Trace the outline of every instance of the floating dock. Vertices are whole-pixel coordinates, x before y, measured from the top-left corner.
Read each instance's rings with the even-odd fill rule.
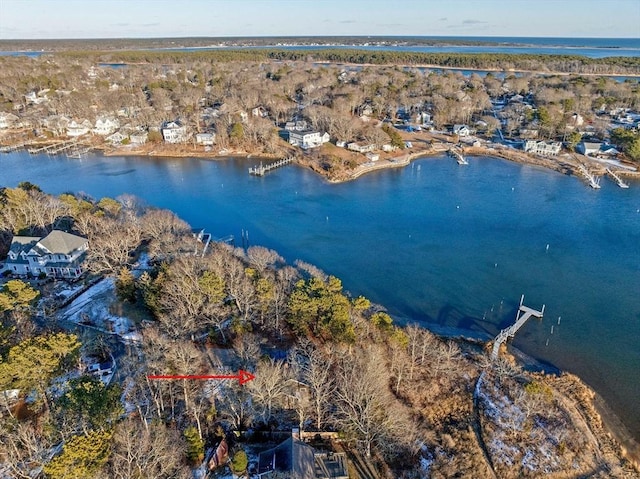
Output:
[[[267,165],[263,165],[262,162],[260,164],[253,167],[249,168],[249,174],[259,176],[264,176],[268,172],[274,169],[285,165],[291,163],[294,159],[294,157],[291,157],[283,159]]]
[[[619,175],[611,169],[607,168],[606,171],[616,182],[619,187],[622,188],[629,188],[629,185],[623,181]]]
[[[589,185],[594,189],[601,189],[600,182],[600,177],[597,177],[591,173],[589,171],[583,164],[579,164],[578,169],[578,173],[584,177],[588,181]]]
[[[460,165],[467,165],[469,164],[462,154],[462,153],[454,149],[449,149],[448,152],[449,156],[450,156],[456,159],[457,163]]]
[[[513,325],[500,331],[500,332],[494,341],[492,353],[492,359],[497,359],[500,347],[509,337],[514,337],[516,333],[526,322],[531,316],[542,318],[546,307],[543,305],[542,310],[538,311],[523,305],[524,295],[522,295],[516,316],[516,320]]]

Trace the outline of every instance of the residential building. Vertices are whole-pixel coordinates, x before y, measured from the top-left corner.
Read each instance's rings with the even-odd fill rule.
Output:
[[[297,479],[348,479],[347,459],[345,453],[325,452],[320,452],[308,445],[292,436],[274,448],[259,454],[257,477],[268,478],[279,472],[288,473]]]
[[[54,230],[43,238],[22,236],[14,236],[5,265],[4,270],[17,275],[30,275],[37,276],[44,273],[47,277],[72,279],[79,277],[83,273],[82,265],[88,246],[88,239],[58,230]]]
[[[555,156],[560,152],[561,148],[561,143],[555,141],[545,142],[547,141],[526,140],[523,145],[523,150],[528,153],[538,154],[544,156]]]
[[[370,152],[365,154],[366,157],[370,162],[374,162],[379,160],[380,156],[379,154]]]
[[[42,120],[42,125],[44,129],[49,131],[55,136],[59,136],[65,133],[70,122],[70,119],[64,116],[58,115],[52,115]]]
[[[128,137],[119,132],[116,132],[104,138],[106,142],[107,141],[113,145],[117,145],[121,144],[123,140],[124,140]]]
[[[601,142],[594,142],[582,141],[576,145],[576,150],[577,152],[587,156],[595,156],[600,150],[603,145]]]
[[[472,133],[467,125],[459,124],[455,124],[453,127],[453,134],[455,134],[459,136],[460,137],[466,137],[470,135]]]
[[[200,145],[211,146],[215,143],[215,134],[213,133],[200,133],[196,134],[196,143]]]
[[[300,132],[307,131],[308,129],[308,123],[304,120],[298,120],[296,121],[290,121],[285,123],[284,129],[288,131],[296,131]]]
[[[95,125],[92,132],[98,135],[104,136],[109,135],[113,133],[118,129],[120,125],[117,119],[109,118],[105,117],[101,117],[96,120]]]
[[[289,143],[296,146],[306,149],[318,147],[329,141],[329,135],[326,133],[322,134],[316,131],[306,130],[308,131],[289,131]]]
[[[268,110],[261,106],[252,109],[251,112],[252,116],[255,117],[265,118],[269,116]]]
[[[91,129],[92,125],[88,120],[82,120],[81,122],[77,122],[73,120],[67,125],[66,132],[67,136],[72,137],[77,137],[82,136],[88,133]]]
[[[162,124],[161,131],[164,141],[172,144],[185,142],[187,139],[187,132],[186,127],[178,120],[174,121],[167,121]]]
[[[347,149],[361,153],[366,153],[374,151],[377,147],[373,144],[370,144],[362,145],[356,142],[352,142],[352,143],[347,144]]]

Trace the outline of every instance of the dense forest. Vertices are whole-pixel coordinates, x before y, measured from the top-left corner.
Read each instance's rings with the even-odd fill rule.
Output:
[[[138,343],[117,347],[102,334],[85,335],[85,328],[72,329],[61,321],[64,309],[52,283],[31,278],[4,278],[0,291],[0,391],[19,390],[18,404],[4,400],[0,412],[0,464],[11,477],[86,478],[190,477],[190,469],[201,463],[207,450],[226,438],[230,446],[230,468],[241,474],[274,431],[331,431],[337,433],[336,445],[374,465],[381,477],[539,477],[543,470],[546,477],[628,477],[632,470],[611,438],[606,434],[592,404],[593,393],[572,375],[546,375],[524,371],[507,353],[492,362],[482,345],[440,338],[415,325],[396,326],[383,307],[344,289],[339,279],[299,260],[289,266],[277,252],[258,246],[239,248],[215,242],[206,253],[188,225],[169,211],[150,208],[131,196],[99,199],[72,193],[52,197],[27,181],[16,188],[3,188],[0,197],[0,233],[4,253],[15,234],[40,236],[59,228],[89,239],[86,284],[114,284],[108,308],[126,312],[142,335]],[[88,375],[68,375],[77,368],[79,356],[117,354],[119,378],[108,386]],[[205,381],[149,381],[148,374],[185,374],[238,371],[251,371],[256,378],[243,386],[230,382],[215,385]]]

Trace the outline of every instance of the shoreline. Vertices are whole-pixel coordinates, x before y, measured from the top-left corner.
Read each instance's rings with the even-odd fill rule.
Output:
[[[594,393],[593,405],[605,427],[605,432],[615,439],[624,452],[624,456],[637,465],[640,464],[640,441],[631,434],[620,417],[611,409],[602,396],[581,379],[581,383]],[[485,147],[467,148],[464,154],[475,154],[504,159],[521,163],[539,166],[566,174],[572,174],[571,170],[565,170],[561,158],[555,157],[548,158],[538,157],[507,148],[503,149],[514,154],[509,156],[497,154],[498,150]],[[207,160],[211,160],[240,158],[238,151],[229,152],[224,155],[216,155],[211,152],[192,152],[171,150],[167,151],[152,150],[145,153],[139,150],[130,150],[126,151],[93,149],[95,153],[99,152],[105,156],[131,156],[163,158],[176,158],[193,157]],[[412,151],[386,160],[380,160],[374,164],[355,171],[349,179],[341,181],[355,180],[360,176],[369,172],[383,169],[403,167],[408,165],[415,159],[432,156],[446,155],[446,150],[430,147],[428,148],[416,148]],[[479,344],[479,341],[487,342],[480,338],[473,338],[473,332],[469,335],[464,331],[436,331],[425,324],[424,328],[439,336],[452,338],[457,342],[462,342]],[[540,364],[536,359],[519,352],[516,356],[519,363],[529,365],[533,362]],[[278,156],[256,155],[244,152],[243,158],[278,158]],[[542,369],[549,371],[544,364]],[[565,372],[556,368],[560,373]]]
[[[605,443],[612,442],[618,446],[620,455],[630,462],[640,472],[640,440],[633,436],[618,414],[613,410],[602,396],[579,376],[557,367],[551,363],[544,362],[528,354],[509,343],[505,343],[507,356],[511,357],[525,370],[529,372],[540,373],[546,376],[557,378],[568,376],[591,393],[591,397],[586,406],[591,406],[592,411],[585,410],[585,404],[581,404],[575,397],[567,397],[570,401],[574,402],[583,419],[596,438],[601,448]],[[448,327],[440,327],[434,324],[424,323],[419,326],[439,337],[449,339],[462,346],[473,348],[486,348],[494,338],[485,333]],[[403,325],[407,322],[407,318],[395,318]]]

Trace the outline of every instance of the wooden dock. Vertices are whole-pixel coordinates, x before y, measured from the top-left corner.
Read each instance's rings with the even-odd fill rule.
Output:
[[[582,176],[587,180],[589,185],[594,189],[601,189],[600,182],[600,177],[597,177],[590,172],[585,165],[579,163],[577,173]]]
[[[467,160],[466,160],[461,152],[453,148],[448,150],[448,155],[456,159],[457,163],[460,165],[467,165],[469,164]]]
[[[511,326],[505,329],[501,330],[497,337],[495,338],[492,351],[492,359],[497,359],[500,347],[509,337],[514,337],[516,333],[526,322],[531,316],[542,318],[544,313],[545,306],[543,305],[542,310],[538,311],[523,305],[524,295],[522,295],[516,317],[515,323]]]
[[[294,159],[294,157],[287,157],[289,158],[282,159],[275,162],[264,166],[262,162],[258,165],[249,168],[249,174],[259,176],[264,176],[268,172],[274,169],[285,165],[291,163]]]
[[[606,171],[616,182],[619,187],[624,189],[629,188],[629,185],[623,181],[619,175],[611,169],[607,168]]]
[[[75,146],[79,146],[77,138],[76,139],[68,140],[51,144],[45,145],[45,146],[29,148],[28,151],[31,154],[47,153],[48,154],[57,154],[62,152]]]

